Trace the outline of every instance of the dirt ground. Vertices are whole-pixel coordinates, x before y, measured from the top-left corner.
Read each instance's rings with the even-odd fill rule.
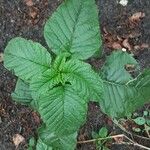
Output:
[[[103,42],[102,51],[102,59],[98,58],[93,58],[88,61],[96,68],[102,66],[106,56],[111,53],[114,49],[119,48],[126,48],[129,53],[133,53],[135,58],[138,60],[142,69],[149,68],[150,66],[150,45],[149,47],[150,39],[150,0],[130,0],[127,6],[123,6],[118,4],[117,0],[96,0],[99,11],[99,20],[101,28],[102,38]],[[47,47],[43,37],[43,27],[47,19],[63,0],[33,0],[33,5],[29,6],[25,0],[0,0],[0,53],[3,53],[8,41],[14,37],[19,36],[36,41],[40,42],[43,46]],[[15,134],[20,134],[25,138],[25,142],[18,146],[18,150],[26,150],[28,141],[32,136],[36,136],[36,130],[40,125],[40,119],[37,113],[32,110],[28,107],[17,104],[11,100],[11,92],[15,89],[16,77],[9,72],[3,67],[3,63],[0,63],[0,150],[15,150],[15,146],[12,139]],[[87,120],[86,124],[82,127],[79,133],[78,140],[86,140],[91,139],[91,131],[98,131],[102,126],[106,126],[110,133],[119,134],[125,133],[111,122],[111,119],[101,112],[99,107],[94,103],[90,103],[89,108]],[[113,144],[108,142],[107,145],[110,149],[115,150],[138,150],[138,147],[131,146],[125,145]],[[150,147],[150,139],[144,138],[140,138],[133,133],[134,140],[140,144]],[[77,150],[96,150],[95,144],[91,143],[87,144],[83,144],[77,145]],[[140,109],[150,108],[148,104]],[[139,136],[146,137],[146,135],[142,133],[139,133]],[[132,16],[137,12],[136,16]],[[140,112],[139,110],[136,112]]]

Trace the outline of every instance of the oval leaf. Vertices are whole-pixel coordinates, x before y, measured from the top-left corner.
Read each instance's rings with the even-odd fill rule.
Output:
[[[45,94],[39,98],[41,99],[38,100],[39,104],[39,113],[40,113],[43,120],[46,124],[48,128],[49,128],[51,132],[55,132],[58,135],[67,135],[74,132],[84,123],[86,119],[87,105],[85,99],[81,97],[74,92],[70,85],[66,85],[65,87],[61,86],[60,87],[56,87],[53,89],[49,91],[47,95]]]
[[[93,101],[98,101],[102,95],[103,89],[103,84],[101,79],[98,74],[94,72],[89,64],[82,62],[78,60],[71,60],[67,62],[66,62],[62,69],[62,72],[64,72],[64,79],[65,77],[68,78],[64,80],[68,80],[72,85],[75,90],[82,95],[87,97],[89,99]]]
[[[139,125],[144,125],[146,122],[145,118],[141,117],[137,117],[136,119],[133,119],[134,122]]]
[[[101,43],[99,29],[98,15],[96,6],[95,1],[96,0],[68,0],[63,3],[52,16],[47,22],[44,29],[44,35],[47,43],[54,53],[57,54],[61,53],[62,51],[69,52],[71,53],[73,57],[80,59],[86,59],[90,57],[96,52],[100,49]]]
[[[38,74],[38,75],[45,71],[50,67],[51,61],[51,57],[48,51],[41,45],[38,43],[30,41],[32,40],[27,40],[19,37],[11,40],[8,44],[5,50],[4,57],[4,65],[7,69],[15,72],[15,76],[16,75],[23,80],[28,81],[33,77]]]

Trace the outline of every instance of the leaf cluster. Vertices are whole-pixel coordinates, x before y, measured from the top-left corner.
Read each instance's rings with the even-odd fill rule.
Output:
[[[102,69],[95,72],[90,65],[84,61],[100,52],[101,42],[99,29],[98,14],[94,0],[65,0],[58,8],[45,24],[44,31],[44,35],[46,42],[54,57],[51,54],[48,50],[39,43],[19,37],[12,39],[8,44],[5,50],[4,59],[4,66],[18,77],[16,88],[12,96],[15,101],[30,106],[34,109],[39,112],[43,121],[42,127],[38,131],[38,140],[36,145],[36,149],[51,150],[51,149],[58,150],[74,149],[76,145],[77,132],[81,126],[85,123],[87,111],[88,102],[93,101],[98,102],[104,112],[113,118],[117,118],[129,115],[131,113],[138,107],[142,105],[150,99],[149,89],[150,85],[150,69],[146,70],[134,79],[125,68],[125,65],[133,65],[138,69],[138,64],[134,58],[128,53],[120,51],[112,53],[107,59]],[[31,140],[30,149],[35,146]]]

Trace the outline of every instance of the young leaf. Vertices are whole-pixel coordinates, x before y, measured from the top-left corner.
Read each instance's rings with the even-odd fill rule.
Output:
[[[41,128],[39,131],[39,135],[42,141],[49,146],[50,146],[54,149],[52,150],[74,150],[76,146],[77,138],[77,134],[76,132],[72,134],[65,136],[66,135],[60,136],[56,135],[55,133],[51,133],[49,129],[45,128]]]
[[[75,92],[70,85],[66,85],[63,87],[64,86],[59,86],[54,88],[47,93],[40,97],[39,101],[38,99],[39,105],[39,113],[40,113],[43,120],[46,124],[48,128],[49,128],[51,132],[55,132],[58,135],[67,135],[74,132],[79,129],[80,126],[84,123],[86,119],[87,105],[86,100],[82,97],[81,97],[76,93]]]
[[[66,62],[62,69],[62,72],[64,72],[64,77],[62,78],[68,78],[64,80],[68,80],[72,85],[75,90],[82,95],[87,97],[87,98],[92,100],[93,101],[97,101],[101,98],[103,90],[103,84],[101,79],[98,74],[94,72],[89,64],[82,62],[78,60],[73,59],[67,62]]]
[[[139,125],[143,125],[147,122],[146,121],[144,117],[138,117],[135,119],[133,119],[134,122]]]
[[[52,64],[51,68],[44,72],[42,75],[36,76],[32,79],[30,86],[31,91],[34,91],[31,93],[33,93],[32,95],[34,99],[37,99],[40,95],[45,93],[60,83],[65,83],[65,81],[62,77],[61,72],[62,69],[61,68],[65,65],[66,61],[66,58],[69,56],[68,53],[63,53],[59,55],[58,55]],[[36,92],[36,97],[34,97],[35,95],[35,90]]]
[[[50,69],[49,69],[46,71],[40,76],[36,76],[33,78],[32,79],[30,85],[30,89],[32,92],[32,96],[34,100],[35,98],[35,100],[39,98],[39,96],[45,93],[51,89],[61,81],[60,74],[59,76],[58,71],[52,68]],[[36,91],[36,95],[35,93]]]
[[[13,39],[8,43],[8,44],[5,50],[4,57],[4,66],[9,70],[11,70],[15,72],[15,76],[16,75],[23,80],[28,81],[33,77],[38,74],[38,75],[45,71],[50,67],[51,61],[51,57],[47,50],[41,45],[38,43],[30,41],[32,40],[28,40],[18,37]]]
[[[36,146],[36,150],[53,150],[52,147],[51,147],[47,145],[39,138]]]
[[[102,127],[99,131],[99,136],[103,138],[107,136],[108,132],[107,128],[106,127]]]
[[[144,111],[143,113],[144,114],[142,115],[147,117],[149,113],[148,111]]]
[[[54,53],[58,55],[60,53],[64,51],[66,52],[70,52],[74,58],[82,59],[84,60],[90,57],[96,52],[100,49],[101,43],[100,35],[99,31],[98,15],[95,0],[67,0],[69,1],[64,1],[64,2],[57,10],[47,22],[44,29],[44,36],[49,47],[51,48]]]
[[[96,132],[92,131],[92,138],[95,139],[99,138],[99,134]]]
[[[76,92],[82,96],[87,97],[87,99],[90,99],[94,101],[98,101],[100,98],[102,94],[102,81],[98,74],[97,74],[94,72],[89,64],[85,63],[75,59],[71,59],[68,61],[67,62],[65,57],[57,56],[57,57],[52,66],[51,69],[48,70],[39,77],[33,78],[31,82],[30,88],[32,91],[36,91],[39,95],[44,93],[51,89],[55,86],[60,83],[63,84],[65,84],[65,82],[69,82],[76,91]]]
[[[107,61],[106,64],[103,69],[104,87],[104,95],[101,101],[100,100],[100,105],[103,111],[112,117],[121,117],[129,115],[132,112],[138,107],[142,105],[150,99],[150,94],[148,91],[150,87],[149,84],[149,79],[150,75],[147,71],[142,74],[136,80],[130,81],[132,79],[128,72],[124,70],[124,65],[129,64],[129,63],[135,65],[136,65],[136,61],[128,54],[123,54],[126,52],[116,52],[112,54],[113,56],[110,56]],[[120,60],[120,57],[122,57],[122,60]],[[115,54],[116,57],[114,57]],[[111,65],[113,64],[114,66]],[[123,69],[120,68],[122,67]]]

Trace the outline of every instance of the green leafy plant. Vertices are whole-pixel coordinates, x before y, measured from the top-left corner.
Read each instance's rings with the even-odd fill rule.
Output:
[[[99,103],[104,113],[108,114],[113,118],[117,118],[125,116],[134,111],[138,107],[142,105],[150,99],[149,89],[150,85],[150,70],[148,69],[141,73],[137,78],[133,79],[131,75],[125,70],[125,65],[133,65],[137,68],[138,64],[132,56],[123,51],[114,52],[107,58],[106,62],[101,71],[95,72],[90,65],[84,61],[100,52],[101,42],[99,29],[98,16],[96,5],[94,0],[66,0],[59,6],[57,10],[48,20],[44,28],[44,36],[47,43],[52,52],[54,57],[39,43],[19,37],[12,39],[8,44],[5,50],[4,57],[4,66],[18,77],[16,88],[12,96],[14,100],[23,104],[31,106],[34,109],[39,112],[43,121],[42,127],[38,131],[38,139],[35,147],[40,150],[51,149],[70,150],[74,149],[76,145],[77,131],[86,122],[87,105],[89,101],[94,101]],[[30,149],[34,145],[31,140]]]
[[[140,131],[145,132],[148,134],[149,137],[150,125],[150,111],[145,110],[144,112],[143,110],[143,116],[139,117],[141,116],[137,116],[136,118],[132,119],[138,126],[144,126],[144,128],[145,129],[141,130],[142,129],[137,127],[132,129],[136,132],[142,132]]]
[[[97,139],[96,144],[96,149],[99,150],[109,150],[105,145],[105,144],[108,139],[105,139],[107,137],[108,135],[108,131],[106,127],[102,127],[99,131],[98,133],[93,131],[92,133],[92,137],[93,139]],[[97,140],[100,138],[105,138],[103,139],[105,140]]]

